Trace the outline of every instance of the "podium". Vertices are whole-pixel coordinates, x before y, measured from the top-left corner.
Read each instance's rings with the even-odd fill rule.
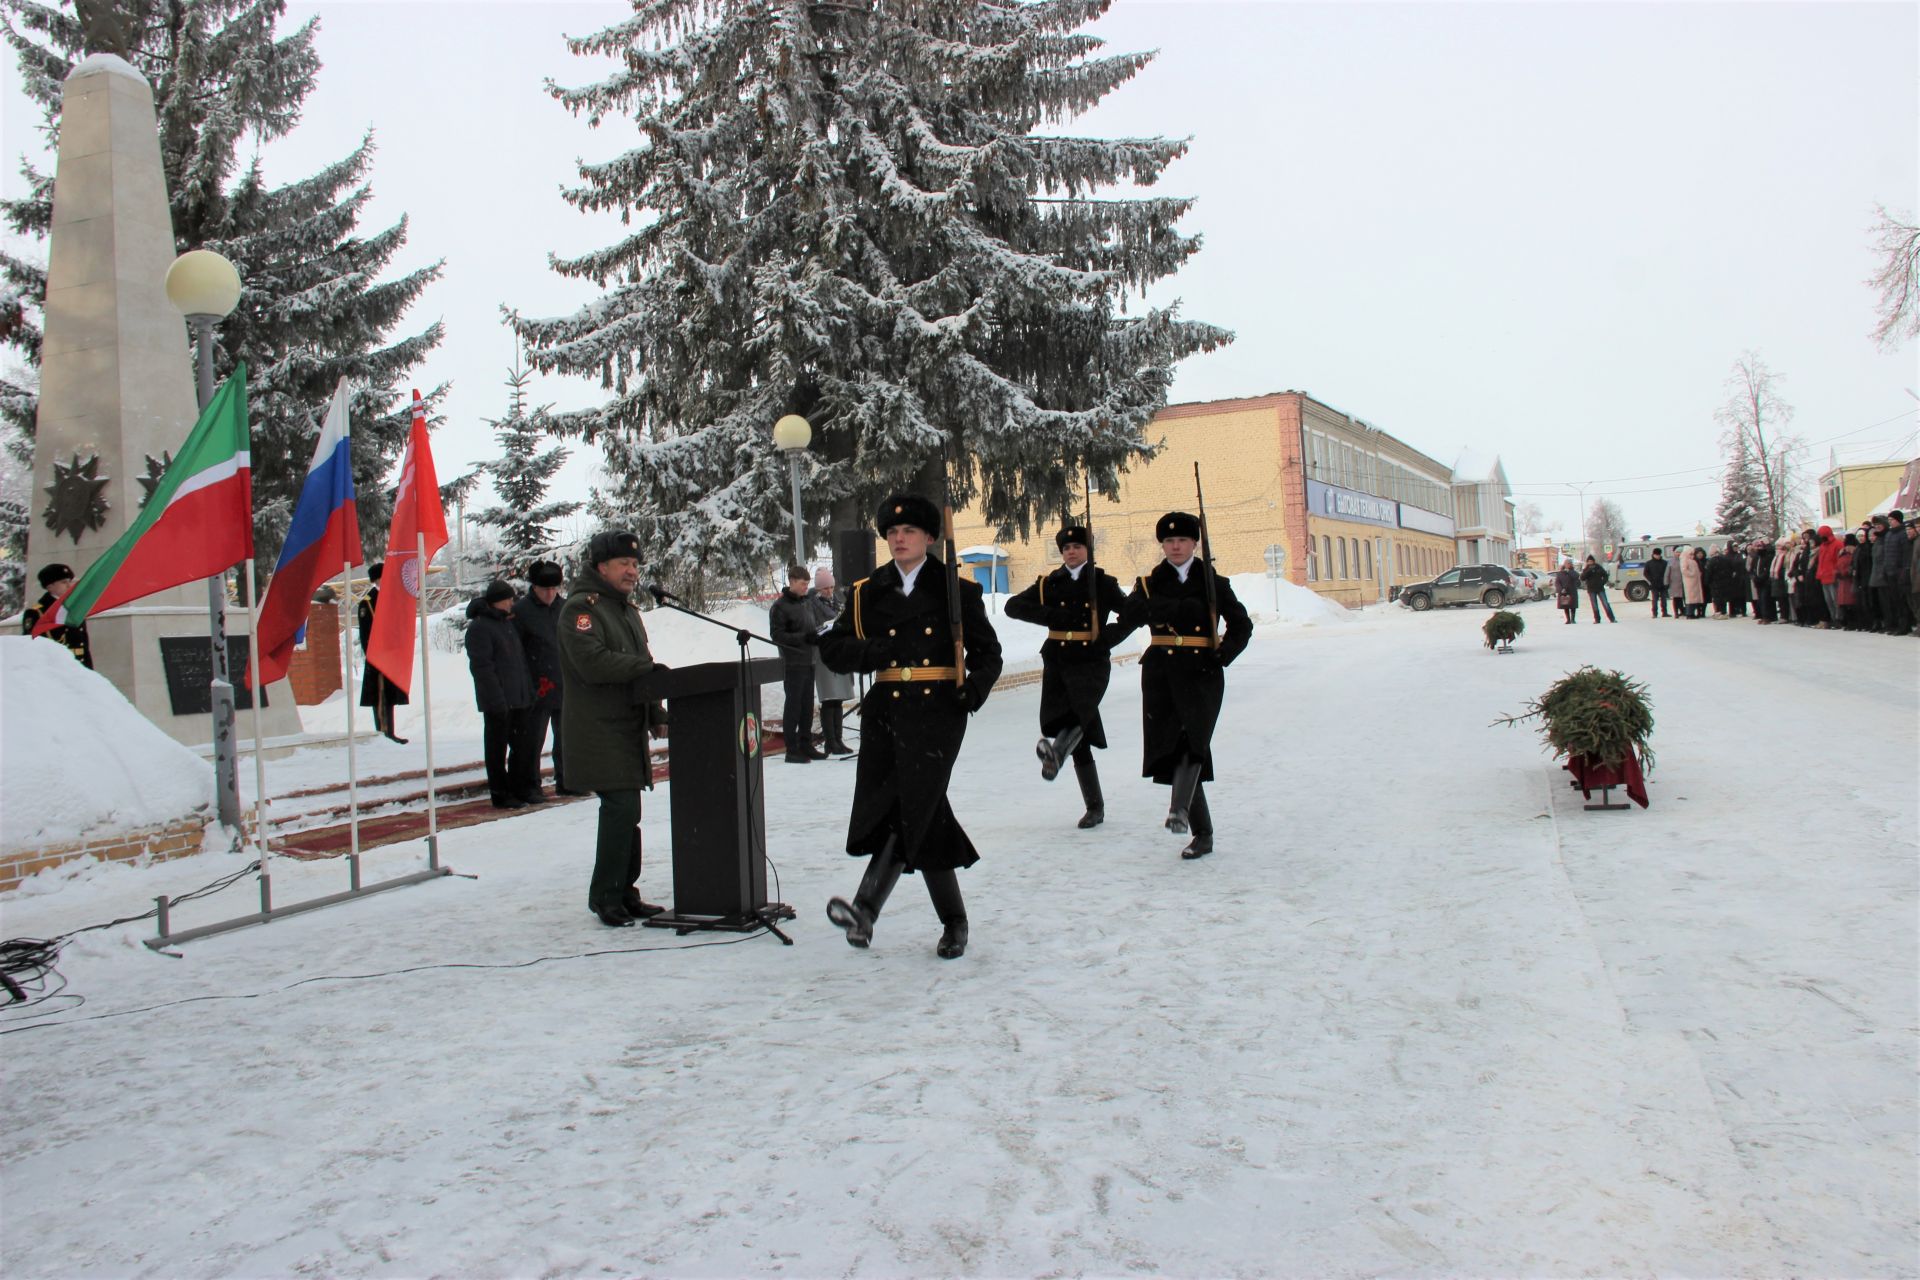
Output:
[[[760,686],[783,679],[783,662],[778,658],[710,663],[670,669],[653,679],[654,695],[667,701],[671,723],[668,741],[673,895],[672,911],[643,921],[649,927],[673,928],[683,934],[697,930],[755,931],[794,917],[792,907],[766,901],[765,829]]]

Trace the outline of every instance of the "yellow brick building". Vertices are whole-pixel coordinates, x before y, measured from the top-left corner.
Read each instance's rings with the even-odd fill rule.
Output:
[[[1820,524],[1829,524],[1837,530],[1855,529],[1882,503],[1900,487],[1907,463],[1900,460],[1835,466],[1821,476],[1819,482],[1822,499]]]
[[[1123,474],[1116,494],[1094,493],[1092,514],[1096,560],[1127,585],[1162,558],[1153,526],[1167,510],[1197,511],[1193,464],[1200,462],[1214,562],[1227,574],[1264,573],[1275,556],[1288,579],[1351,607],[1387,598],[1394,584],[1428,578],[1456,563],[1451,468],[1388,435],[1298,391],[1256,397],[1171,405],[1156,416],[1145,434],[1160,450],[1153,459]],[[1017,591],[1060,563],[1050,527],[1025,540],[999,540],[975,510],[956,512],[956,538],[963,563],[983,585],[996,578]]]

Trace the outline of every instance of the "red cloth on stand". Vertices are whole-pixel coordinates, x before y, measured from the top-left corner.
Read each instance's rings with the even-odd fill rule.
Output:
[[[1642,772],[1635,753],[1629,750],[1620,765],[1616,767],[1592,760],[1581,754],[1571,754],[1562,767],[1572,773],[1575,785],[1581,788],[1585,797],[1591,798],[1591,790],[1624,785],[1628,797],[1644,808],[1648,807],[1649,801]]]

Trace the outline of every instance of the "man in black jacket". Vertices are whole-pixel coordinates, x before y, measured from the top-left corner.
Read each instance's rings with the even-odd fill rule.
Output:
[[[1651,616],[1657,618],[1668,614],[1668,601],[1667,580],[1668,566],[1659,547],[1654,547],[1643,569],[1644,580],[1650,592]]]
[[[1055,535],[1063,565],[1006,602],[1007,617],[1048,627],[1048,638],[1042,646],[1043,677],[1039,713],[1042,736],[1037,746],[1043,780],[1054,780],[1063,760],[1071,756],[1086,811],[1077,826],[1090,830],[1104,821],[1104,804],[1093,749],[1108,746],[1099,709],[1111,674],[1108,616],[1121,610],[1126,598],[1116,579],[1096,566],[1089,568],[1093,536],[1084,526],[1068,526]]]
[[[819,645],[823,662],[837,672],[874,672],[874,683],[862,704],[862,738],[846,850],[870,859],[854,899],[831,898],[826,913],[855,947],[868,947],[876,919],[903,871],[920,874],[944,929],[936,951],[942,959],[962,956],[968,943],[968,922],[955,871],[976,863],[979,855],[958,822],[946,793],[970,713],[980,708],[1002,668],[1001,648],[984,611],[982,590],[929,554],[941,516],[926,498],[897,494],[881,504],[875,526],[886,539],[892,560],[850,588],[848,604]],[[956,649],[953,602],[957,598],[961,638]]]
[[[1166,829],[1193,838],[1180,852],[1185,860],[1212,853],[1214,830],[1203,784],[1214,779],[1211,740],[1224,697],[1224,671],[1246,647],[1251,637],[1251,620],[1227,581],[1196,555],[1201,529],[1197,516],[1173,511],[1157,521],[1156,531],[1165,559],[1146,576],[1137,580],[1125,603],[1112,643],[1143,624],[1151,628],[1150,646],[1140,662],[1143,702],[1143,775],[1172,789]]]
[[[509,583],[495,579],[468,607],[465,646],[475,687],[476,703],[483,716],[483,745],[489,795],[495,809],[518,809],[540,801],[537,790],[530,799],[516,794],[508,761],[508,748],[521,735],[524,718],[532,702],[532,683],[520,638],[511,616],[515,592]]]
[[[806,763],[826,758],[827,752],[815,749],[812,740],[812,713],[814,697],[813,644],[817,642],[817,627],[808,600],[810,576],[804,566],[792,565],[787,569],[788,584],[770,608],[770,633],[781,653],[784,665],[783,698],[783,730],[786,763]]]
[[[557,635],[557,626],[564,575],[559,563],[537,560],[528,570],[529,592],[513,604],[512,616],[524,651],[533,688],[533,702],[522,720],[521,735],[512,748],[509,771],[516,796],[537,803],[541,793],[541,760],[550,724],[553,728],[553,757],[556,794],[575,794],[566,786],[560,728],[563,704]]]
[[[42,567],[37,576],[44,593],[35,604],[22,614],[22,634],[30,636],[45,613],[57,607],[75,585],[76,575],[71,567],[55,562]],[[67,647],[76,659],[89,669],[94,668],[86,626],[82,623],[77,625],[62,624],[50,628],[45,636]]]

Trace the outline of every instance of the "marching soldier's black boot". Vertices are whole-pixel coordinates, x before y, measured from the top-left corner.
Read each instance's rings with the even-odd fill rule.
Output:
[[[1168,830],[1176,834],[1190,834],[1190,808],[1199,785],[1202,771],[1201,763],[1189,757],[1183,757],[1182,762],[1176,769],[1172,780],[1170,810],[1165,824]]]
[[[964,955],[968,941],[968,922],[956,874],[952,868],[922,868],[920,873],[925,881],[929,896],[943,925],[943,932],[936,948],[937,955],[944,959],[958,958]]]
[[[836,897],[829,900],[827,911],[830,921],[842,928],[850,945],[863,949],[869,946],[874,924],[904,869],[904,861],[897,853],[897,838],[890,838],[882,850],[871,858],[852,902]]]
[[[1050,781],[1057,777],[1063,761],[1072,755],[1084,737],[1084,729],[1078,725],[1073,725],[1062,732],[1057,738],[1050,740],[1043,737],[1036,746],[1036,753],[1042,763],[1041,774],[1044,780]]]
[[[1073,758],[1076,776],[1087,809],[1076,825],[1081,829],[1090,829],[1101,824],[1104,819],[1104,802],[1096,765],[1090,749],[1074,752]]]
[[[1189,811],[1189,815],[1193,838],[1181,852],[1181,858],[1191,860],[1205,856],[1213,851],[1213,827],[1203,786],[1196,786]]]

